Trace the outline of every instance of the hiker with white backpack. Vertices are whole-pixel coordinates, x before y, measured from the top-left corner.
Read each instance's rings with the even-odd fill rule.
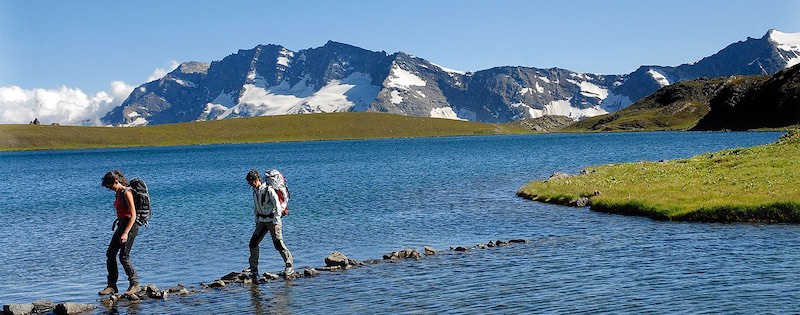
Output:
[[[265,181],[262,183],[258,170],[250,170],[246,176],[246,180],[253,190],[255,228],[249,243],[250,254],[249,259],[249,272],[251,277],[255,279],[259,278],[258,267],[260,250],[259,245],[265,235],[269,233],[275,248],[283,258],[285,267],[284,272],[284,277],[289,278],[294,275],[293,260],[291,253],[284,243],[282,233],[282,223],[281,218],[288,213],[287,203],[289,195],[284,176],[278,170],[268,170],[265,174]]]

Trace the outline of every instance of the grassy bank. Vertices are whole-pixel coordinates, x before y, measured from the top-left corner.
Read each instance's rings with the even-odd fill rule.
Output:
[[[0,151],[24,150],[60,149],[148,146],[161,146],[207,144],[326,140],[449,136],[529,133],[532,131],[515,126],[458,121],[454,120],[416,117],[376,113],[331,113],[326,114],[291,115],[258,117],[125,128],[35,125],[0,125]]]
[[[796,130],[785,135],[776,143],[749,148],[728,150],[704,154],[686,159],[658,162],[642,162],[590,167],[578,175],[543,181],[533,181],[519,190],[517,195],[532,200],[567,205],[573,205],[586,201],[591,210],[603,212],[643,216],[661,220],[724,222],[785,222],[800,223],[800,159],[800,133]]]

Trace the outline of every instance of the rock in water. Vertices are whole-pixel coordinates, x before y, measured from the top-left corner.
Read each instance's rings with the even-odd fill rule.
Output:
[[[333,267],[331,266],[336,266],[344,268],[348,266],[350,260],[343,254],[337,251],[336,251],[332,253],[327,257],[325,259],[326,266]]]
[[[19,315],[29,314],[33,313],[34,305],[30,303],[27,304],[8,304],[3,306],[3,310],[4,314]]]
[[[74,314],[84,312],[95,309],[97,307],[92,304],[88,304],[76,303],[67,302],[59,304],[55,307],[55,313],[59,315]]]

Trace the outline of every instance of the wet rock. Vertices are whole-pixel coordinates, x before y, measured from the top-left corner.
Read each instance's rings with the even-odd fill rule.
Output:
[[[585,197],[581,197],[576,200],[575,205],[578,207],[583,207],[587,206],[588,202],[589,202],[589,198]]]
[[[177,285],[168,289],[169,292],[171,293],[175,293],[179,292],[183,290],[185,290],[185,288],[183,284],[177,284]]]
[[[303,272],[303,275],[306,277],[312,277],[317,276],[321,273],[319,271],[313,268],[305,268]]]
[[[491,248],[491,247],[495,247],[496,246],[493,241],[489,241],[487,244],[487,246]]]
[[[499,240],[498,239],[495,243],[496,246],[500,247],[509,245],[509,243],[505,241]]]
[[[325,267],[317,268],[318,270],[323,271],[333,272],[334,271],[342,270],[343,268],[339,266],[327,266]]]
[[[147,297],[154,299],[165,299],[169,296],[169,291],[167,290],[161,291],[156,285],[152,284],[148,284],[145,288],[144,292]]]
[[[436,255],[436,250],[429,246],[424,246],[423,249],[426,256]]]
[[[464,252],[468,250],[468,248],[463,246],[458,246],[453,249],[453,250],[459,252]]]
[[[125,294],[122,296],[132,302],[135,301],[140,301],[141,299],[138,295],[134,294]]]
[[[53,311],[57,305],[53,302],[48,300],[38,300],[31,303],[34,305],[33,313],[43,313]]]
[[[240,275],[240,273],[234,272],[230,272],[230,273],[220,278],[220,280],[227,281],[225,282],[230,282],[234,281],[238,279]]]
[[[511,243],[527,243],[528,241],[524,239],[512,239],[507,242]]]
[[[337,251],[335,251],[325,258],[325,262],[326,266],[336,266],[340,267],[345,268],[349,265],[350,261],[345,255]]]
[[[17,315],[23,315],[32,314],[34,306],[31,302],[26,304],[7,304],[3,306],[3,310],[4,314]]]
[[[280,276],[276,274],[268,273],[264,272],[263,275],[267,280],[277,280],[281,277]]]
[[[372,265],[377,264],[381,262],[381,260],[375,259],[368,259],[361,262],[361,265]]]
[[[421,258],[421,254],[415,249],[404,249],[406,250],[397,251],[387,254],[383,255],[383,259],[385,260],[408,259],[412,258],[415,259],[419,259]]]
[[[185,288],[183,288],[176,292],[180,296],[186,296],[190,295],[194,293],[194,291],[190,291]]]
[[[112,301],[110,297],[105,297],[100,299],[101,304],[102,304],[107,307],[112,307],[114,303],[114,301]]]
[[[208,287],[211,288],[221,288],[226,286],[225,282],[221,280],[216,280],[209,284],[208,283]]]
[[[92,304],[77,303],[65,302],[55,306],[55,314],[62,315],[71,314],[75,314],[88,311],[97,308],[97,306]]]

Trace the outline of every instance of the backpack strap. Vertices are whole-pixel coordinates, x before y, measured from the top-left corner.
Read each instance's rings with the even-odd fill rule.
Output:
[[[269,194],[269,188],[267,188],[267,191],[263,194],[261,196],[261,205],[259,206],[263,207],[266,204],[267,200],[267,194]],[[265,215],[261,214],[257,214],[258,217],[265,218],[273,218],[274,216],[274,212],[269,213],[271,214]]]

